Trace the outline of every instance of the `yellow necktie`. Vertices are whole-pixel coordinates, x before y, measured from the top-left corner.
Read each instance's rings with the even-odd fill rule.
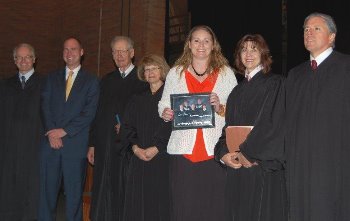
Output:
[[[71,90],[73,83],[73,73],[74,73],[73,71],[69,71],[68,77],[66,83],[66,100],[67,100]]]

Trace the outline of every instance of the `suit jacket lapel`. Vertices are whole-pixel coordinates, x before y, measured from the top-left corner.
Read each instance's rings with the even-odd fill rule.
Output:
[[[60,93],[61,98],[64,102],[65,100],[65,90],[66,84],[65,73],[65,69],[61,69],[57,75],[56,76],[57,79],[54,81],[57,82],[57,92]]]

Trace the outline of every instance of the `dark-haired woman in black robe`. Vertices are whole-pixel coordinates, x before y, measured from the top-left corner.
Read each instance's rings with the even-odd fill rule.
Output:
[[[282,123],[284,111],[283,77],[270,73],[270,66],[272,62],[267,45],[262,36],[258,35],[246,35],[237,44],[235,61],[236,69],[241,73],[245,73],[245,79],[236,87],[232,91],[228,99],[226,109],[226,126],[224,127],[223,134],[215,148],[215,159],[223,164],[227,165],[226,206],[227,211],[226,218],[227,221],[283,221],[287,219],[286,208],[286,192],[284,176],[284,161],[283,157],[284,153]],[[239,152],[229,153],[226,142],[225,128],[228,126],[254,126],[247,138],[240,146]]]
[[[128,104],[124,116],[124,122],[121,127],[121,137],[125,151],[133,152],[131,157],[127,175],[125,202],[123,217],[123,221],[165,221],[169,220],[169,180],[168,175],[169,171],[168,162],[168,155],[165,151],[171,130],[171,125],[163,121],[158,114],[158,103],[162,94],[165,77],[169,70],[169,67],[164,59],[161,57],[151,54],[146,56],[141,60],[138,71],[139,78],[149,83],[150,89],[142,94],[134,96]]]

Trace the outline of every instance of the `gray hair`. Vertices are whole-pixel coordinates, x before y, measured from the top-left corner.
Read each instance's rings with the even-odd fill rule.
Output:
[[[315,13],[312,13],[305,18],[303,28],[305,28],[305,26],[308,20],[314,17],[318,17],[322,18],[325,22],[328,28],[330,33],[334,33],[336,36],[337,32],[337,28],[334,19],[329,15],[317,12],[313,12]],[[335,38],[332,44],[333,49],[335,46]]]
[[[119,41],[126,41],[128,44],[128,49],[133,49],[134,47],[134,41],[130,38],[126,36],[116,36],[112,39],[111,44],[111,48],[113,48],[114,44]]]
[[[36,58],[35,54],[35,50],[33,46],[27,43],[21,43],[17,45],[13,50],[13,58],[16,59],[17,54],[17,50],[22,47],[25,47],[29,49],[31,53],[33,58],[35,59]]]

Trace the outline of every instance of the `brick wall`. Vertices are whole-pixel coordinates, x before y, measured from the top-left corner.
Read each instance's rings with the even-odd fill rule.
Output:
[[[163,55],[164,49],[165,0],[106,0],[94,1],[78,0],[74,1],[66,0],[29,0],[25,2],[17,0],[13,0],[1,5],[0,10],[0,78],[6,78],[16,73],[16,67],[13,62],[12,55],[12,51],[14,46],[21,42],[27,42],[33,45],[36,49],[37,59],[36,70],[41,73],[45,74],[58,68],[64,65],[62,58],[62,44],[64,39],[70,36],[76,36],[82,41],[85,51],[84,62],[83,64],[86,69],[101,76],[115,69],[112,59],[110,47],[110,42],[114,35],[124,34],[128,35],[134,39],[136,50],[136,62],[145,54],[149,52],[157,53]],[[123,9],[127,4],[130,9],[128,18],[122,18],[123,13]],[[126,24],[128,33],[123,33]]]

